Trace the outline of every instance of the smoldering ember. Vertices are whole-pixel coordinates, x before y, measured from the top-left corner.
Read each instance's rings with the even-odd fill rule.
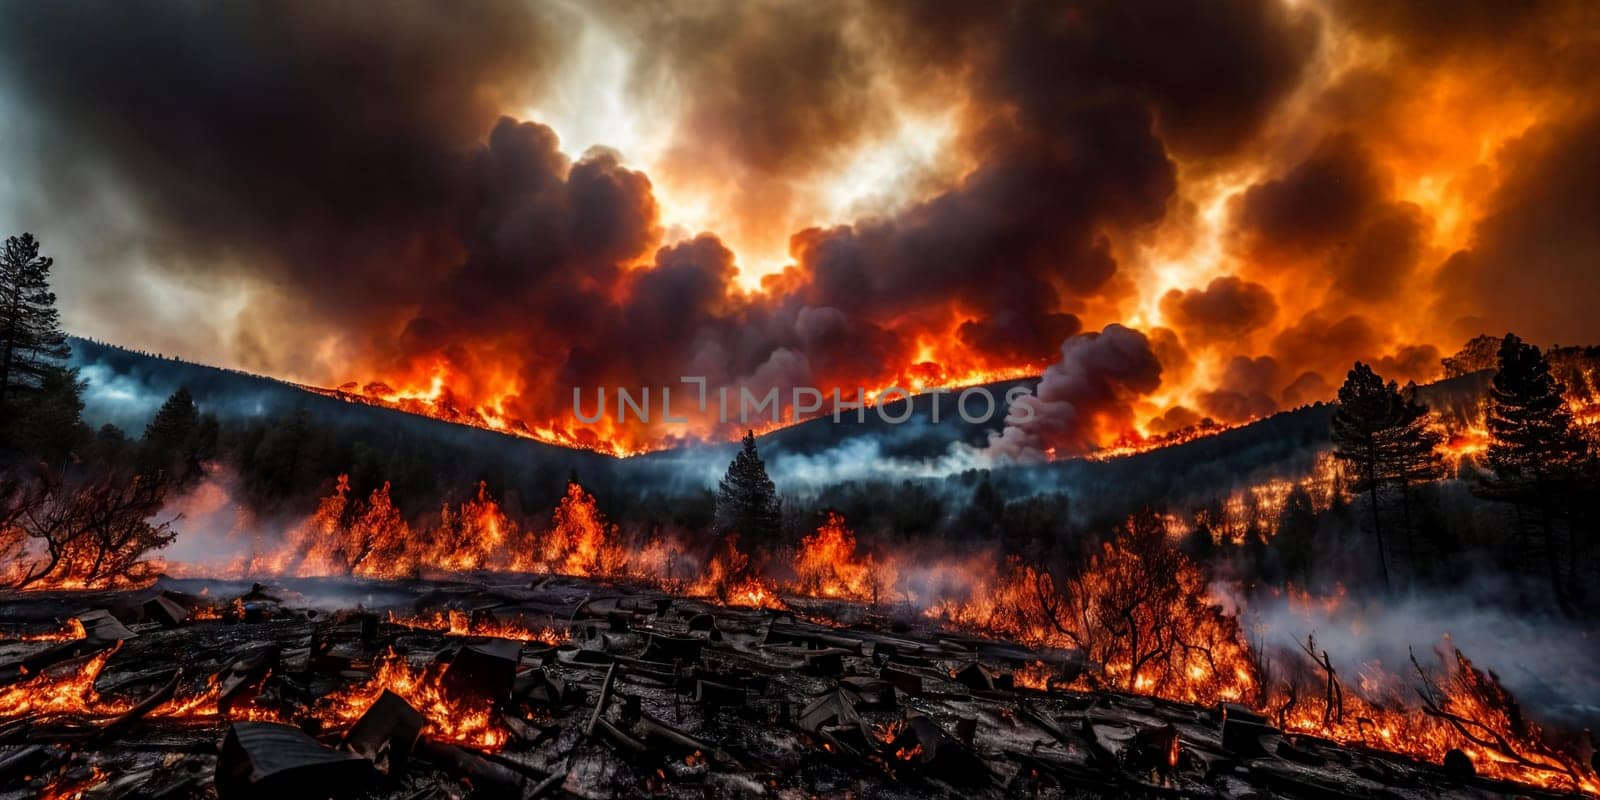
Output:
[[[0,800],[316,798],[1600,798],[1600,227],[1600,4],[1578,0],[1456,4],[1355,0],[589,3],[492,0],[0,3]]]

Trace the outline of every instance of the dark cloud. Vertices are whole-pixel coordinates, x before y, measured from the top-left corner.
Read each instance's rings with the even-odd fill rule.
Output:
[[[1276,315],[1277,305],[1271,292],[1261,284],[1245,281],[1233,275],[1214,279],[1204,289],[1172,290],[1163,297],[1161,307],[1164,314],[1183,330],[1186,338],[1196,343],[1212,341],[1234,341],[1270,323]]]
[[[1453,255],[1438,276],[1439,301],[1437,314],[1447,323],[1468,315],[1456,332],[1469,334],[1482,330],[1511,330],[1535,342],[1569,344],[1594,341],[1598,332],[1595,314],[1596,281],[1595,256],[1600,248],[1600,154],[1594,143],[1600,140],[1600,112],[1569,123],[1541,127],[1531,132],[1502,156],[1509,173],[1490,201],[1494,209],[1475,227],[1473,247]]]
[[[1317,284],[1330,277],[1333,297],[1368,302],[1392,299],[1402,292],[1420,264],[1433,223],[1418,205],[1392,199],[1391,179],[1369,148],[1351,133],[1326,138],[1313,154],[1278,177],[1253,185],[1239,198],[1231,232],[1235,246],[1252,261],[1251,273],[1265,275],[1288,273],[1308,274],[1296,282]]]
[[[1374,369],[1387,379],[1396,381],[1403,385],[1409,382],[1421,384],[1435,380],[1442,376],[1441,354],[1438,348],[1430,344],[1422,345],[1403,345],[1393,352],[1378,359],[1373,365]]]
[[[728,3],[673,14],[641,7],[617,9],[643,45],[634,67],[636,85],[648,92],[664,80],[676,85],[685,105],[674,137],[684,159],[702,164],[709,160],[760,175],[783,175],[819,166],[845,146],[885,123],[892,115],[876,91],[874,66],[887,66],[876,59],[877,40],[850,34],[853,18],[846,9],[826,3],[785,5]]]
[[[317,2],[137,5],[89,2],[68,4],[7,4],[0,28],[0,66],[37,130],[32,180],[46,194],[86,182],[124,192],[143,218],[132,246],[160,246],[160,270],[248,270],[295,293],[303,311],[326,320],[337,316],[356,326],[393,318],[394,308],[420,299],[423,286],[456,260],[452,230],[467,157],[505,104],[530,96],[561,44],[524,3],[490,2],[452,8],[425,2],[399,2],[378,7]],[[68,208],[80,199],[57,195],[49,202]],[[117,280],[109,269],[95,278]]]
[[[1368,152],[1352,134],[1330,137],[1311,156],[1281,176],[1253,186],[1244,193],[1235,217],[1238,232],[1243,238],[1246,251],[1263,260],[1301,257],[1341,244],[1354,235],[1386,193],[1386,180]]]
[[[1233,423],[1246,421],[1272,413],[1280,408],[1278,399],[1281,377],[1281,367],[1275,359],[1265,356],[1253,358],[1237,356],[1227,362],[1215,389],[1201,394],[1199,400],[1202,410],[1208,415],[1222,422]]]
[[[578,40],[575,15],[523,3],[431,4],[10,4],[0,7],[0,61],[9,98],[28,115],[18,134],[15,184],[46,217],[69,216],[88,197],[123,213],[80,235],[111,255],[76,278],[119,300],[158,278],[252,299],[229,320],[231,353],[260,369],[300,368],[289,356],[339,344],[336,370],[424,379],[443,364],[462,403],[498,397],[505,413],[538,422],[564,416],[572,386],[669,384],[690,373],[736,386],[877,385],[912,368],[931,343],[968,367],[1056,366],[1038,426],[1008,429],[996,447],[1082,451],[1125,429],[1135,398],[1195,373],[1186,347],[1235,358],[1196,409],[1169,409],[1161,426],[1205,413],[1236,421],[1314,396],[1359,357],[1402,377],[1427,377],[1437,356],[1416,328],[1515,329],[1539,341],[1589,341],[1600,167],[1592,146],[1600,130],[1582,91],[1499,155],[1470,247],[1452,256],[1431,285],[1436,229],[1428,210],[1397,198],[1396,176],[1412,179],[1390,139],[1416,77],[1482,58],[1528,86],[1591,86],[1581,4],[1473,4],[1450,16],[1413,4],[1342,2],[1315,12],[1268,0],[1193,4],[1099,0],[1070,4],[1018,1],[998,5],[913,3],[593,8],[630,49],[629,86],[666,143],[663,171],[741,189],[736,215],[781,217],[806,175],[843,170],[852,148],[897,125],[898,110],[945,109],[958,129],[940,156],[963,168],[873,215],[792,233],[790,265],[755,294],[739,290],[737,258],[717,232],[664,243],[656,185],[620,153],[565,150],[550,127],[503,116],[532,106]],[[1238,274],[1170,292],[1160,302],[1171,329],[1081,331],[1128,307],[1146,273],[1123,266],[1192,218],[1196,201],[1178,183],[1244,165],[1268,170],[1232,207],[1225,258]],[[1394,54],[1381,71],[1359,64],[1318,97],[1302,96],[1328,27]],[[1281,114],[1308,109],[1306,129],[1282,125]],[[138,251],[137,270],[113,257]]]
[[[1295,86],[1319,37],[1312,16],[1292,13],[1282,4],[1247,0],[1203,5],[1104,0],[1070,5],[1044,2],[1020,2],[1004,12],[986,13],[974,21],[971,14],[951,14],[931,4],[916,4],[914,37],[937,53],[963,42],[982,51],[969,59],[993,65],[981,82],[997,100],[1014,101],[1029,126],[1049,130],[1056,119],[1085,103],[1112,97],[1136,102],[1152,110],[1162,140],[1184,155],[1215,156],[1235,151],[1254,136],[1276,105]],[[946,31],[950,25],[963,25],[962,36]]]
[[[1323,376],[1343,375],[1355,360],[1369,357],[1382,348],[1383,338],[1364,316],[1353,314],[1335,317],[1312,312],[1274,337],[1271,347],[1272,353],[1279,363],[1292,365],[1305,371],[1318,373]]]

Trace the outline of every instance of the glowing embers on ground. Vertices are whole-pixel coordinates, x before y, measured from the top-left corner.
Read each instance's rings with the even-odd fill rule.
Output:
[[[508,740],[509,734],[496,717],[491,699],[451,690],[445,678],[449,663],[437,660],[419,666],[391,650],[375,659],[372,677],[324,696],[314,704],[311,715],[336,728],[346,728],[355,723],[386,690],[398,695],[424,716],[430,724],[426,732],[430,737],[490,750],[497,749]]]
[[[489,637],[555,645],[567,641],[567,634],[548,626],[537,628],[528,627],[517,621],[502,620],[488,614],[474,614],[452,608],[446,612],[435,612],[427,616],[397,616],[390,612],[389,621],[402,626],[439,632],[452,636],[466,637],[470,636]]]
[[[82,623],[76,616],[66,620],[58,630],[20,634],[15,637],[18,641],[33,642],[59,642],[79,640],[85,638],[86,632]]]
[[[54,664],[23,680],[0,689],[0,720],[71,715],[90,718],[104,718],[127,714],[140,705],[136,699],[104,697],[96,690],[96,683],[107,663],[121,648],[120,642],[91,655]],[[176,691],[172,696],[141,715],[149,719],[187,719],[224,716],[231,718],[276,720],[279,716],[270,709],[258,708],[249,703],[233,704],[224,715],[220,706],[221,680],[214,674],[199,691]]]

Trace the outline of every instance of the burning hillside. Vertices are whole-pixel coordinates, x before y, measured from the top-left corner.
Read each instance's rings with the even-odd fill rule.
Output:
[[[0,4],[1,213],[15,226],[0,241],[0,798],[539,797],[1542,797],[1600,795],[1594,714],[1600,699],[1600,345],[1593,307],[1600,249],[1600,5],[1575,0],[1457,5],[1359,0],[1087,1],[965,4],[802,2],[202,4]]]
[[[1593,6],[1559,1],[1452,15],[1266,0],[1217,7],[1015,4],[947,18],[900,6],[662,9],[660,14],[489,3],[470,12],[434,6],[372,20],[315,7],[284,8],[257,47],[222,46],[255,25],[238,9],[173,5],[139,14],[31,10],[1,24],[8,101],[29,111],[15,182],[46,237],[66,249],[58,288],[73,329],[326,387],[331,395],[620,455],[736,436],[746,428],[691,415],[686,423],[574,419],[572,391],[675,386],[686,375],[737,392],[778,390],[786,418],[791,388],[915,391],[1046,372],[1069,344],[1119,324],[1144,336],[1083,366],[1128,378],[1110,394],[1050,401],[1038,451],[1068,456],[1217,422],[1230,426],[1330,396],[1350,360],[1367,359],[1400,381],[1438,378],[1438,359],[1475,332],[1515,329],[1544,343],[1592,339],[1586,255],[1592,247]],[[119,210],[87,228],[61,178],[86,168],[74,147],[94,152],[94,178]],[[219,112],[236,98],[273,111],[268,122]],[[169,42],[155,54],[131,45],[153,30]],[[130,262],[98,267],[90,254],[124,254]],[[350,51],[366,54],[360,76],[347,68]]]

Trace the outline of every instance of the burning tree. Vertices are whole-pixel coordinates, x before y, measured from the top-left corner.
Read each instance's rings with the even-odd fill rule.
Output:
[[[544,543],[544,560],[550,569],[563,574],[614,577],[622,575],[628,567],[628,551],[620,544],[617,527],[608,521],[598,508],[593,497],[575,479],[568,482],[567,490],[553,514],[553,527]]]
[[[1094,663],[1103,664],[1107,677],[1126,690],[1148,693],[1161,687],[1179,699],[1236,699],[1255,684],[1250,660],[1236,622],[1207,600],[1206,580],[1200,569],[1168,542],[1164,522],[1158,515],[1147,512],[1132,516],[1080,572],[1067,579],[1064,596],[1053,614],[1071,619],[1063,628]]]
[[[300,567],[310,574],[353,574],[371,577],[399,577],[415,570],[415,560],[404,558],[404,550],[412,541],[410,528],[390,497],[390,486],[387,482],[372,491],[364,503],[349,499],[350,483],[347,475],[339,475],[334,493],[322,499],[312,517],[291,540],[291,550],[304,554]]]
[[[857,539],[841,514],[829,512],[825,521],[815,532],[803,538],[796,552],[793,565],[796,574],[795,591],[812,596],[862,600],[876,604],[889,598],[898,575],[893,563],[858,551]]]
[[[157,565],[145,559],[151,551],[167,546],[175,537],[169,521],[153,523],[149,520],[162,509],[167,489],[161,482],[115,470],[75,480],[62,480],[48,473],[33,481],[13,479],[0,488],[0,552],[5,554],[9,565],[0,578],[9,588],[100,588],[143,584],[154,577]]]
[[[1455,355],[1441,359],[1441,364],[1446,378],[1453,378],[1477,372],[1495,369],[1497,362],[1497,353],[1502,340],[1489,334],[1481,334],[1466,342]]]

